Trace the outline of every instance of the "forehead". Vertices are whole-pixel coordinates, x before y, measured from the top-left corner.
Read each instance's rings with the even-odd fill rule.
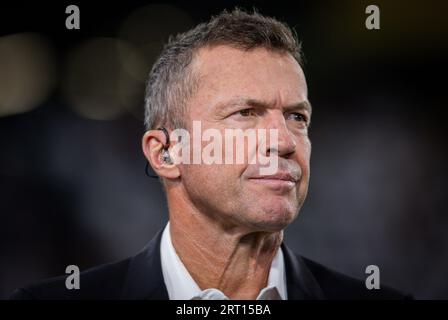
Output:
[[[300,66],[291,54],[260,48],[246,51],[223,45],[203,48],[197,52],[193,61],[193,69],[199,78],[197,91],[193,98],[195,105],[195,109],[199,107],[213,104],[222,100],[237,96],[244,96],[267,101],[275,101],[280,104],[291,104],[307,100],[307,87],[305,77]]]

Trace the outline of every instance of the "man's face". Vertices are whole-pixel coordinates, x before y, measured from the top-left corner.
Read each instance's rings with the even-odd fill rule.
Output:
[[[310,172],[309,165],[311,146],[307,130],[307,125],[311,115],[307,98],[307,85],[302,69],[290,54],[275,52],[260,48],[249,51],[244,51],[225,46],[200,49],[193,62],[193,70],[199,78],[199,86],[188,103],[189,115],[188,119],[190,135],[193,121],[201,121],[202,131],[212,128],[219,130],[224,138],[224,129],[265,129],[269,138],[269,129],[277,129],[278,137],[278,168],[272,176],[260,176],[259,164],[201,164],[180,164],[182,184],[190,200],[201,212],[229,228],[237,226],[252,231],[278,231],[283,229],[294,220],[306,196]],[[268,156],[272,150],[269,139],[266,148],[257,143],[257,152]],[[203,147],[210,142],[203,142]]]

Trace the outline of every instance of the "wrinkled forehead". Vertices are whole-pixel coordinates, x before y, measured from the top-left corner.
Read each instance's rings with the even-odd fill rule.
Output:
[[[269,49],[263,47],[259,47],[249,50],[245,50],[233,47],[229,45],[216,45],[199,48],[194,54],[192,64],[195,71],[202,76],[210,76],[208,75],[218,76],[217,72],[224,73],[229,73],[237,71],[242,72],[251,69],[255,71],[272,71],[273,66],[284,71],[288,68],[288,71],[303,77],[303,71],[296,59],[289,53],[284,51]]]
[[[229,98],[242,96],[263,101],[276,101],[280,104],[289,105],[308,100],[306,80],[302,69],[298,63],[291,54],[262,48],[258,48],[250,50],[243,50],[223,45],[199,49],[192,62],[192,70],[198,79],[197,88],[191,102],[195,109],[212,105]]]

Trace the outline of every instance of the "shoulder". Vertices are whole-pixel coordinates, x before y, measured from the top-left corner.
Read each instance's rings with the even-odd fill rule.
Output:
[[[13,300],[30,300],[32,299],[43,300],[87,299],[116,299],[120,297],[123,285],[125,280],[130,260],[130,258],[117,262],[103,265],[92,268],[80,273],[80,289],[67,289],[65,283],[68,275],[51,278],[30,286],[18,289],[9,297]]]
[[[397,290],[391,288],[382,284],[380,285],[380,289],[374,289],[370,290],[366,288],[364,281],[343,274],[337,271],[331,269],[307,258],[296,255],[301,259],[309,270],[313,275],[318,283],[326,299],[383,299],[387,300],[404,299],[411,299],[412,297],[404,294]]]

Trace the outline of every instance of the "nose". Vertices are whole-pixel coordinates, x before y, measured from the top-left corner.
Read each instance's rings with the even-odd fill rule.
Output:
[[[267,132],[266,131],[267,140],[265,154],[267,157],[272,153],[270,152],[275,152],[281,157],[287,158],[295,152],[296,148],[296,143],[294,135],[290,131],[287,126],[286,120],[282,112],[276,110],[267,120],[267,126],[266,124]],[[275,139],[275,133],[273,136],[271,133],[271,128],[277,132],[277,139]]]

